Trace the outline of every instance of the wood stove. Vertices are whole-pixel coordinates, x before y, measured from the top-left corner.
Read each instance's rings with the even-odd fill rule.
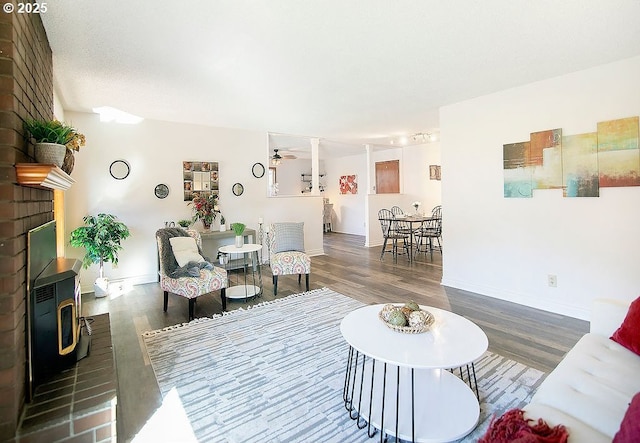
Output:
[[[81,335],[80,321],[81,315],[81,297],[79,275],[81,262],[77,259],[56,258],[55,220],[28,232],[28,249],[29,298],[27,306],[27,337],[29,397],[32,398],[34,388],[53,375],[75,364],[78,358],[76,352]]]

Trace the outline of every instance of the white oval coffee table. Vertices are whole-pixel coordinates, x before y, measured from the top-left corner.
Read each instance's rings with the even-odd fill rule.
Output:
[[[476,427],[480,412],[478,399],[471,388],[448,370],[471,365],[482,356],[489,346],[487,336],[478,326],[463,317],[445,310],[427,306],[420,306],[434,315],[435,321],[428,331],[420,334],[406,334],[392,330],[379,319],[378,314],[384,305],[380,304],[363,307],[350,313],[342,321],[340,327],[342,335],[350,346],[343,396],[347,410],[360,428],[367,428],[370,437],[380,430],[381,442],[385,434],[416,442],[447,442],[462,438]]]

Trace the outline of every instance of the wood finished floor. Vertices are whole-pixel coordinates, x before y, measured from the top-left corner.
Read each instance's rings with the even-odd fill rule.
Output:
[[[447,309],[464,316],[478,324],[489,337],[489,350],[549,373],[565,354],[588,329],[587,322],[451,288],[441,286],[442,262],[440,253],[435,253],[433,259],[422,254],[411,264],[401,255],[395,264],[390,254],[385,254],[384,260],[380,260],[380,247],[364,248],[364,237],[328,232],[325,236],[325,255],[312,257],[311,289],[327,287],[368,304],[414,300],[420,304]],[[136,286],[122,295],[97,300],[91,293],[83,295],[83,315],[88,316],[109,312],[118,379],[118,442],[128,442],[133,438],[161,404],[161,396],[141,338],[143,332],[185,322],[187,315],[187,299],[170,294],[167,314],[162,311],[162,292],[157,283]],[[222,311],[218,293],[198,298],[195,317],[209,316]],[[304,278],[300,287],[295,276],[280,277],[278,299],[304,290]],[[273,299],[269,266],[263,266],[264,295],[252,303]],[[229,302],[228,310],[246,306],[245,302]]]

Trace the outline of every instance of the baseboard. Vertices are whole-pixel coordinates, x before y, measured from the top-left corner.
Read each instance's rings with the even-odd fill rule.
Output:
[[[583,307],[551,300],[547,299],[540,299],[530,295],[508,291],[501,288],[497,288],[478,284],[471,282],[459,281],[452,279],[447,279],[443,277],[441,284],[445,286],[476,293],[481,295],[515,303],[534,308],[583,320],[589,320],[590,316],[590,306]]]
[[[123,279],[109,279],[109,287],[115,287],[117,291],[125,291],[127,287],[135,285],[157,282],[158,280],[158,274],[151,274],[150,275],[146,275],[130,277]],[[81,281],[81,293],[89,293],[94,292],[93,281],[89,282]]]

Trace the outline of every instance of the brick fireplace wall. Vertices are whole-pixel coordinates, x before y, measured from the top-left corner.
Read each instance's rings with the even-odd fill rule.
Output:
[[[26,259],[26,231],[53,219],[53,192],[16,185],[15,163],[33,162],[33,146],[24,138],[23,121],[28,118],[53,118],[53,79],[52,54],[42,22],[39,15],[0,12],[0,442],[13,438],[26,398],[26,310],[27,292]]]

